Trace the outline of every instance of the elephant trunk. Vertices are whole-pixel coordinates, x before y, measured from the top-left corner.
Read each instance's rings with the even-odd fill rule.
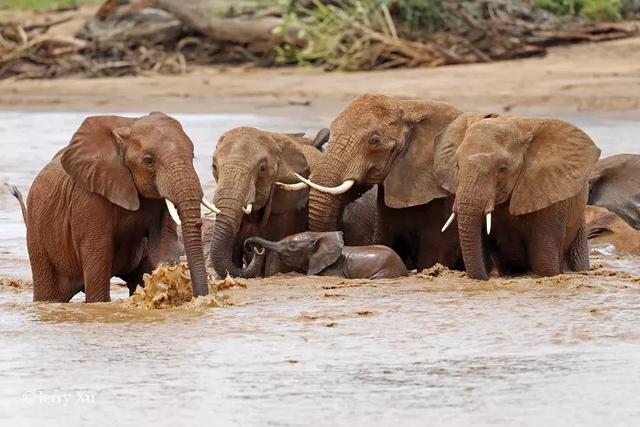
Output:
[[[201,231],[202,223],[200,206],[203,194],[198,178],[192,166],[173,166],[170,170],[171,177],[165,181],[161,193],[176,205],[182,225],[183,240],[192,282],[194,296],[208,295],[208,278],[203,251]]]
[[[462,173],[461,184],[458,188],[454,208],[458,218],[458,231],[466,272],[469,277],[480,280],[488,280],[488,275],[485,264],[483,245],[483,223],[486,214],[492,212],[495,192],[490,191],[494,183],[490,177],[480,175],[465,179]]]
[[[249,237],[245,242],[245,249],[249,249],[253,246],[258,246],[277,253],[280,249],[281,245],[277,242],[275,242],[258,237]]]
[[[344,201],[345,194],[331,194],[311,188],[309,192],[309,227],[310,231],[316,231],[320,232],[337,230],[338,224],[338,220]],[[334,160],[335,155],[327,154],[327,156],[311,175],[311,181],[325,187],[335,187],[343,184],[344,180],[345,164],[340,160]]]
[[[459,237],[467,275],[471,278],[482,280],[488,280],[488,275],[485,268],[482,241],[482,232],[483,210],[479,209],[472,205],[458,204],[457,209]]]
[[[244,203],[243,193],[234,188],[226,188],[222,182],[217,190],[215,204],[222,212],[217,215],[213,237],[211,243],[211,258],[214,269],[219,276],[223,277],[228,274],[233,277],[248,278],[256,277],[259,273],[262,267],[262,263],[258,261],[256,255],[254,254],[250,263],[246,268],[236,266],[233,261],[233,253],[236,243],[238,233],[242,219]]]

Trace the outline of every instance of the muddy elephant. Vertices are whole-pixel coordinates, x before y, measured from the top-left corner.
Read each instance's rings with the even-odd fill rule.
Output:
[[[346,202],[354,198],[353,194],[363,187],[377,185],[377,203],[376,242],[390,247],[398,253],[409,268],[427,268],[438,262],[449,267],[455,267],[458,263],[460,251],[455,228],[443,234],[439,232],[450,211],[453,198],[437,184],[433,171],[433,143],[436,135],[463,112],[444,103],[394,99],[386,96],[367,95],[358,97],[331,123],[330,141],[326,148],[324,157],[313,171],[309,180],[298,177],[311,188],[309,198],[309,225],[311,231],[329,231],[337,229],[339,215]]]
[[[96,116],[87,118],[73,136],[69,145],[57,153],[50,163],[38,174],[29,192],[26,215],[28,250],[32,269],[34,301],[49,301],[66,302],[83,289],[86,302],[102,302],[110,300],[110,278],[115,275],[125,280],[132,291],[145,273],[150,271],[161,262],[176,262],[179,255],[175,221],[182,223],[182,230],[195,295],[208,294],[208,286],[201,237],[201,206],[203,194],[198,177],[193,166],[193,145],[178,121],[164,114],[155,112],[140,118],[129,118],[114,116]]]
[[[640,230],[635,229],[619,216],[615,213],[610,211],[606,208],[597,206],[587,206],[586,213],[586,226],[588,238],[590,244],[600,244],[607,243],[613,245],[618,251],[636,255],[640,255]]]
[[[400,257],[391,248],[380,245],[358,246],[345,246],[341,231],[332,232],[305,232],[292,235],[275,242],[256,237],[249,238],[245,243],[248,250],[256,246],[258,251],[266,250],[266,267],[265,276],[293,271],[310,275],[333,276],[349,278],[378,279],[404,276],[408,274],[404,264]]]
[[[564,270],[581,271],[589,269],[587,238],[584,215],[587,195],[587,179],[601,152],[589,137],[578,128],[564,121],[553,119],[538,119],[469,113],[458,117],[437,139],[434,152],[437,176],[443,187],[456,196],[452,213],[444,228],[457,218],[459,237],[467,274],[474,279],[488,280],[488,261],[491,256],[501,274],[510,274],[530,272],[543,276],[558,274]]]
[[[590,190],[588,202],[591,205],[602,206],[617,214],[635,229],[640,229],[640,154],[621,154],[612,156],[599,160],[589,178]]]
[[[214,200],[221,212],[217,215],[215,227],[211,242],[211,261],[214,269],[220,277],[229,274],[234,277],[254,277],[261,274],[259,266],[243,249],[244,240],[255,235],[270,240],[278,240],[288,235],[308,230],[308,191],[304,185],[299,185],[295,173],[307,176],[324,154],[314,146],[314,141],[304,138],[302,134],[290,134],[270,132],[248,127],[242,127],[228,131],[220,137],[213,158],[213,174],[217,184]],[[374,200],[369,196],[353,206],[352,210],[343,216],[346,227],[351,228],[350,235],[356,240],[351,244],[362,244],[372,233],[375,216],[353,217],[368,209],[361,204]]]

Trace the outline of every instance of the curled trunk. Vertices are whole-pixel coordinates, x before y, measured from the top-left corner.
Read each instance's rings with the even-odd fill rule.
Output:
[[[233,277],[248,278],[256,277],[259,273],[262,266],[254,254],[250,263],[245,269],[240,266],[236,266],[233,261],[233,254],[243,214],[242,210],[243,202],[237,191],[229,192],[223,188],[219,188],[216,198],[216,204],[221,212],[216,218],[216,222],[213,236],[211,244],[211,258],[214,269],[219,276],[224,277],[228,274]]]

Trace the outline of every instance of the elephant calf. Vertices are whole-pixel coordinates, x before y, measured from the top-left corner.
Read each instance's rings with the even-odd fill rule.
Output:
[[[245,245],[247,249],[258,246],[267,250],[265,275],[270,276],[275,274],[294,271],[311,275],[336,276],[354,279],[359,278],[370,279],[393,278],[407,275],[408,273],[402,259],[391,249],[383,245],[360,246],[344,246],[342,231],[334,232],[304,232],[291,235],[277,242],[270,241],[257,237],[252,237],[246,240]]]

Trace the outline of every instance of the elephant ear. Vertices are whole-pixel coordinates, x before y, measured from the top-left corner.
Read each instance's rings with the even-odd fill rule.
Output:
[[[297,173],[304,176],[308,176],[310,172],[309,168],[308,157],[313,152],[318,152],[312,145],[298,141],[299,137],[292,137],[291,135],[272,133],[271,136],[276,142],[279,148],[279,152],[278,171],[276,177],[276,181],[291,184],[299,182],[293,173]],[[271,212],[276,214],[294,210],[299,210],[306,206],[308,198],[308,189],[297,191],[285,191],[276,186],[273,191],[271,203]]]
[[[336,262],[342,253],[342,250],[344,246],[343,234],[340,230],[333,232],[326,232],[320,233],[310,256],[307,272],[308,275],[314,275],[319,273]]]
[[[434,162],[433,153],[435,137],[455,119],[462,112],[444,103],[433,102],[401,101],[401,121],[405,127],[403,149],[397,156],[384,182],[384,192],[385,204],[392,208],[403,208],[425,204],[437,198],[446,197],[447,193],[441,188],[436,178],[433,166]]]
[[[495,113],[486,114],[482,113],[465,113],[457,118],[441,132],[436,136],[434,146],[434,169],[437,180],[442,187],[450,193],[455,194],[457,190],[458,183],[457,170],[455,166],[457,150],[462,143],[469,127],[473,124],[485,118],[494,118],[499,116]]]
[[[540,210],[560,201],[573,197],[584,188],[591,172],[600,155],[600,151],[593,141],[582,131],[570,123],[555,119],[511,119],[527,133],[524,143],[529,143],[524,156],[524,166],[512,193],[509,209],[512,215],[520,215]]]
[[[124,161],[124,146],[131,132],[131,127],[135,119],[113,116],[96,116],[87,118],[73,136],[69,145],[62,150],[61,163],[65,171],[81,186],[91,192],[99,194],[115,204],[129,210],[135,211],[139,209],[140,204],[137,189],[130,171]]]

